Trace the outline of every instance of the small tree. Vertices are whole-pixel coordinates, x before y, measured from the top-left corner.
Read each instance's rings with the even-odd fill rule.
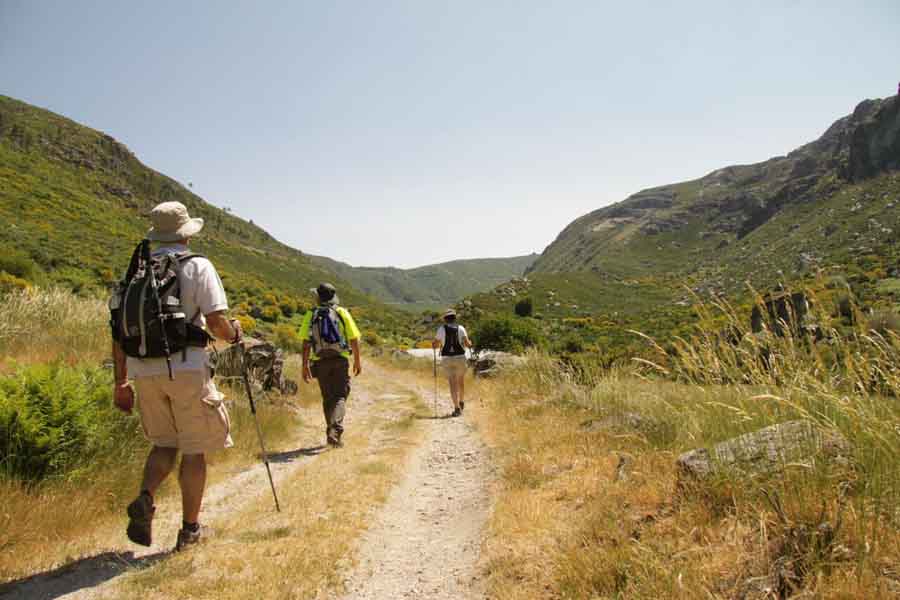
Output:
[[[524,351],[527,347],[540,345],[541,341],[540,335],[530,322],[517,320],[507,317],[498,317],[483,321],[478,325],[473,337],[476,342],[476,350],[497,350],[516,353]]]
[[[533,312],[533,303],[531,297],[527,297],[515,303],[515,314],[521,317],[528,317],[532,316]]]

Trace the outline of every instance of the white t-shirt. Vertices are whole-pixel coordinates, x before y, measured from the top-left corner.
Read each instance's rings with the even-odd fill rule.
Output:
[[[466,343],[469,339],[465,328],[461,325],[457,325],[458,331],[458,336],[460,344],[466,351]],[[442,348],[446,338],[445,325],[441,325],[437,331],[435,337],[440,343]]]
[[[182,307],[188,319],[198,315],[193,324],[205,327],[204,315],[228,309],[227,300],[223,285],[217,272],[209,260],[201,257],[194,257],[182,265],[182,277],[180,282]],[[208,368],[208,357],[204,348],[196,347],[187,347],[186,360],[182,361],[182,352],[172,353],[171,362],[173,371],[196,371]],[[129,377],[144,377],[168,373],[165,358],[142,359],[133,357],[127,357],[127,371]],[[174,253],[189,251],[187,246],[175,244],[161,247],[153,251],[153,256],[169,252]]]

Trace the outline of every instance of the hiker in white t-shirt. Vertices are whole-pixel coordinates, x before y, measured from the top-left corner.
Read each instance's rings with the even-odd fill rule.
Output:
[[[174,267],[176,276],[159,283],[165,293],[167,306],[177,303],[181,310],[169,316],[185,319],[183,336],[161,333],[160,319],[146,324],[137,300],[131,299],[129,281],[146,276],[147,268],[136,271],[137,250],[122,285],[111,300],[115,370],[114,405],[129,414],[136,403],[144,431],[152,447],[145,464],[139,496],[127,507],[128,518],[127,537],[135,543],[150,547],[152,523],[155,512],[154,497],[158,488],[174,469],[179,451],[182,457],[177,475],[182,497],[183,522],[174,548],[179,551],[201,539],[199,516],[206,479],[206,454],[232,446],[229,417],[221,396],[212,379],[205,346],[213,336],[233,344],[241,342],[242,331],[238,321],[225,317],[228,306],[224,288],[213,264],[205,257],[191,253],[187,247],[191,237],[199,233],[203,225],[203,219],[190,217],[185,206],[178,202],[164,202],[149,213],[153,227],[139,249],[146,260],[152,257]],[[166,359],[153,350],[160,340],[168,355],[171,346],[180,347]],[[136,356],[134,345],[138,340],[140,349]],[[149,242],[156,242],[156,248],[150,251]],[[177,298],[174,293],[176,279],[179,292]]]
[[[434,349],[440,348],[442,366],[448,380],[454,408],[452,416],[456,417],[461,415],[465,405],[464,398],[464,382],[467,364],[466,349],[473,346],[464,327],[456,322],[456,312],[450,308],[443,315],[444,324],[439,327],[432,343]]]

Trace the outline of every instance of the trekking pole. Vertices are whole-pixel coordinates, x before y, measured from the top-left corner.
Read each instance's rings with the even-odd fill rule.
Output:
[[[437,416],[437,366],[436,359],[437,355],[436,348],[433,348],[433,364],[434,380],[433,413],[436,418]]]
[[[263,437],[254,402],[248,372],[246,360],[246,350],[245,345],[241,342],[241,365],[242,377],[244,382],[255,424],[262,453],[263,461],[265,465],[277,512],[280,512],[280,507],[268,459],[268,455],[265,447]]]

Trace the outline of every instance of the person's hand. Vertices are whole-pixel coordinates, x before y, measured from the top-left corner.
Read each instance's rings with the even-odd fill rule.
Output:
[[[114,405],[120,410],[127,414],[131,413],[134,403],[134,391],[130,384],[127,382],[120,384],[115,384],[114,391]]]
[[[232,344],[236,344],[240,343],[243,339],[243,331],[239,320],[233,318],[230,322],[234,330],[235,334],[233,338],[230,342]]]
[[[302,378],[305,383],[309,383],[311,381],[312,377],[311,369],[309,364],[304,364],[302,368]]]
[[[357,376],[361,374],[362,370],[361,362],[359,359],[355,359],[357,360],[354,360],[353,371],[354,376]]]

